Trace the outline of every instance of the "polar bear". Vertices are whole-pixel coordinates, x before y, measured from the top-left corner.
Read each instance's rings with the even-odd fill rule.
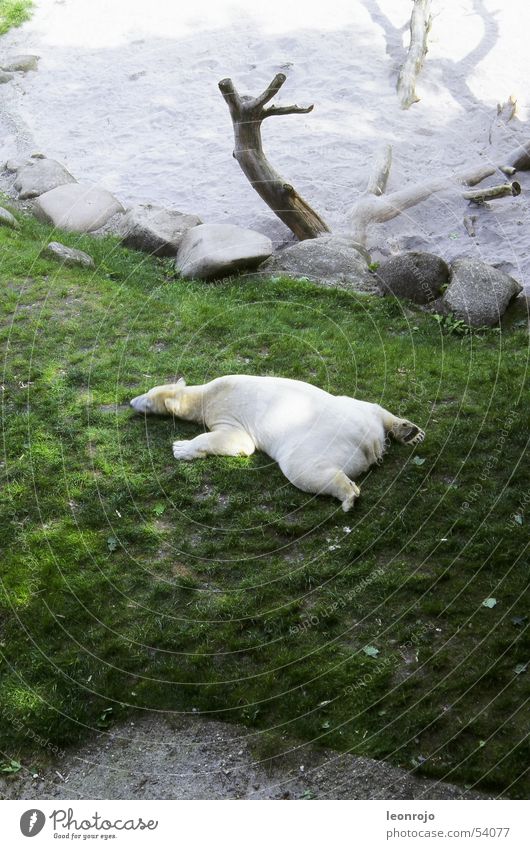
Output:
[[[313,385],[297,380],[268,376],[231,375],[217,378],[203,385],[187,386],[182,378],[176,383],[155,387],[129,402],[135,411],[144,414],[171,414],[182,419],[197,422],[209,429],[191,440],[179,440],[173,443],[173,455],[178,460],[189,461],[209,455],[249,456],[256,450],[263,451],[276,461],[289,481],[304,492],[330,495],[340,500],[344,511],[348,512],[361,492],[354,479],[380,460],[391,436],[403,443],[413,445],[423,441],[424,433],[417,425],[395,416],[379,405],[343,396],[335,396]]]

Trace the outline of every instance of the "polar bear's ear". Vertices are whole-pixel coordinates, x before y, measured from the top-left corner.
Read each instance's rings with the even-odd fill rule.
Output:
[[[171,397],[164,400],[165,407],[168,413],[173,415],[178,416],[179,411],[180,407],[180,398]]]
[[[171,414],[178,416],[180,411],[182,391],[186,386],[184,378],[180,378],[172,387],[171,394],[163,400],[167,411]]]

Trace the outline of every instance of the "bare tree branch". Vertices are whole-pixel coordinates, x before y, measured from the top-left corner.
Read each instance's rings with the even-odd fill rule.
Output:
[[[261,123],[267,116],[292,114],[307,114],[313,107],[284,106],[264,108],[285,82],[286,76],[278,73],[267,89],[255,98],[239,95],[230,79],[220,81],[219,88],[229,108],[234,128],[235,146],[234,155],[251,184],[262,198],[299,239],[314,238],[329,232],[328,226],[300,195],[272,167],[263,153],[261,135]],[[504,159],[505,165],[479,164],[468,168],[463,172],[438,177],[385,194],[392,163],[392,147],[386,144],[375,159],[365,189],[348,215],[351,241],[365,246],[369,227],[393,219],[405,210],[418,204],[435,194],[457,184],[474,187],[498,170],[511,175],[517,170],[530,168],[530,142],[521,144]],[[520,194],[520,183],[514,182],[463,193],[464,198],[480,203],[487,199]],[[508,108],[501,107],[500,112],[504,113]],[[429,3],[424,3],[425,11]]]
[[[382,195],[385,190],[391,167],[392,161],[392,147],[388,143],[380,152],[376,158],[372,170],[365,192],[365,194],[372,194],[378,196]]]
[[[387,195],[381,193],[365,191],[349,214],[350,234],[353,241],[365,245],[367,237],[368,227],[373,224],[383,223],[396,217],[406,209],[416,205],[433,195],[447,188],[454,182],[470,185],[474,185],[496,172],[495,166],[480,166],[459,174],[436,178],[398,190]],[[387,145],[377,161],[384,164],[385,185],[389,175],[391,159],[391,151]],[[374,185],[375,171],[369,182],[369,188]],[[375,183],[377,187],[377,178]]]
[[[463,198],[478,203],[483,203],[488,200],[503,197],[520,195],[521,191],[521,185],[516,181],[513,182],[462,193]]]
[[[261,124],[264,119],[275,115],[298,114],[306,114],[312,110],[312,106],[304,108],[296,106],[277,107],[272,106],[264,110],[264,105],[269,102],[280,89],[286,79],[285,75],[277,74],[266,90],[255,98],[239,96],[230,78],[219,81],[219,88],[228,106],[233,124],[235,145],[234,156],[253,187],[274,212],[292,231],[301,240],[316,237],[330,231],[327,224],[296,191],[293,186],[285,182],[269,163],[263,151],[261,135]]]
[[[427,39],[431,24],[430,7],[430,0],[414,0],[414,6],[411,17],[410,28],[410,44],[407,56],[400,70],[397,85],[397,89],[402,109],[407,109],[419,99],[415,91],[416,78],[422,67],[427,50]]]

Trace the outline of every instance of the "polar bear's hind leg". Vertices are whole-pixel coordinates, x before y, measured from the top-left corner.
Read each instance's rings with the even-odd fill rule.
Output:
[[[344,512],[348,512],[353,506],[355,501],[360,496],[360,488],[339,468],[331,466],[311,466],[309,462],[305,464],[295,463],[297,464],[287,463],[280,464],[283,473],[292,484],[303,491],[319,495],[330,495],[341,501]]]

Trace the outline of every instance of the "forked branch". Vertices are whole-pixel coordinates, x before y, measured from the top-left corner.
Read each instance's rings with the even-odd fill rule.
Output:
[[[255,98],[239,95],[231,79],[224,79],[219,82],[219,88],[228,106],[233,125],[235,145],[234,156],[253,187],[273,211],[292,231],[301,240],[316,237],[330,231],[327,224],[296,191],[293,186],[285,182],[269,163],[263,151],[261,135],[261,124],[264,119],[275,115],[306,114],[313,110],[313,106],[306,107],[290,106],[277,107],[273,105],[265,108],[266,104],[276,95],[286,80],[285,74],[277,74],[267,89]]]

